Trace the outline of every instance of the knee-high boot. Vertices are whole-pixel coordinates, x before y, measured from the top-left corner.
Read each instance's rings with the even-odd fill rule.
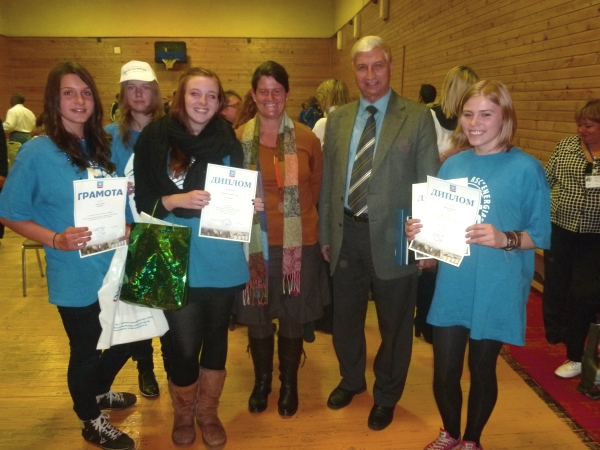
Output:
[[[262,339],[249,338],[249,346],[254,368],[255,378],[255,384],[249,400],[248,406],[251,413],[259,413],[265,410],[268,405],[268,396],[271,392],[272,388],[272,377],[274,349],[274,336]]]
[[[194,415],[196,411],[196,401],[198,386],[198,381],[189,386],[181,387],[174,384],[169,380],[168,386],[171,397],[174,410],[174,420],[172,434],[172,439],[175,444],[183,446],[193,443],[196,435],[194,421]]]
[[[280,364],[280,379],[281,383],[280,396],[278,403],[278,411],[281,416],[287,417],[292,416],[297,412],[298,406],[298,394],[297,385],[298,371],[303,350],[303,338],[289,338],[278,336],[278,353]]]
[[[198,391],[196,413],[196,421],[202,433],[203,439],[208,446],[216,446],[225,443],[226,439],[226,434],[223,426],[217,414],[219,399],[223,389],[226,376],[226,370],[212,370],[201,367],[198,387]]]

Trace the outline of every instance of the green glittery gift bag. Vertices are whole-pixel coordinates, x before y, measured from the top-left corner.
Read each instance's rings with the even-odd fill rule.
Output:
[[[191,228],[171,225],[162,225],[136,222],[132,225],[130,236],[124,276],[119,299],[128,303],[166,310],[178,310],[187,305],[187,274],[190,248]]]

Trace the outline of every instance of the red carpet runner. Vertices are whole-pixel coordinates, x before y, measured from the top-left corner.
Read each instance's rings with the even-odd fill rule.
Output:
[[[579,381],[579,377],[567,380],[558,378],[554,374],[555,369],[566,360],[566,349],[563,343],[552,347],[546,342],[542,314],[542,301],[540,292],[532,290],[527,307],[527,330],[525,347],[505,345],[504,357],[511,365],[555,412],[571,425],[573,429],[590,448],[600,449],[600,401],[591,400],[576,390]]]

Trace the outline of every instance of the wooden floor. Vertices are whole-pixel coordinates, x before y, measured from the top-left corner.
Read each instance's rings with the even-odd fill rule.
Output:
[[[253,385],[253,369],[246,350],[246,328],[238,327],[230,336],[228,375],[219,412],[228,434],[227,449],[319,449],[342,450],[377,449],[421,449],[436,436],[441,423],[432,393],[432,346],[415,339],[412,362],[404,395],[396,409],[394,422],[385,430],[373,433],[365,424],[373,400],[370,392],[357,396],[350,406],[338,411],[329,410],[325,404],[328,395],[340,379],[330,336],[318,333],[316,343],[305,345],[307,360],[299,375],[300,409],[293,418],[283,419],[277,413],[278,381],[274,381],[274,389],[267,411],[257,415],[247,412],[247,399]],[[93,449],[81,437],[66,383],[68,343],[55,307],[47,303],[46,278],[40,278],[34,252],[27,251],[28,288],[26,298],[21,295],[21,238],[8,230],[0,246],[0,324],[0,449]],[[498,364],[500,394],[497,406],[481,440],[486,450],[505,449],[588,449],[571,430],[526,384],[501,358]],[[111,421],[134,437],[139,449],[176,449],[170,440],[172,412],[165,376],[158,356],[157,374],[162,392],[159,398],[151,400],[138,396],[138,403],[128,410],[111,413]],[[115,390],[137,392],[137,372],[130,360],[114,383]],[[372,365],[379,338],[374,311],[370,309],[366,329],[369,345],[368,365]],[[206,448],[200,438],[190,448]],[[465,370],[464,390],[468,390],[468,370]],[[372,386],[373,376],[369,369],[366,381]]]

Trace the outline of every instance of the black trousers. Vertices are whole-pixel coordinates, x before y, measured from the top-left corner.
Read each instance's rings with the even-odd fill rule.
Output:
[[[565,340],[572,332],[576,303],[581,296],[571,290],[597,279],[600,273],[600,234],[594,233],[574,233],[552,223],[551,249],[544,252],[545,270],[543,305],[543,312],[546,334],[547,338],[556,340],[560,339]],[[590,323],[586,319],[585,328]]]
[[[350,390],[357,390],[365,385],[366,355],[366,341],[364,332],[369,290],[372,287],[374,293],[379,327],[382,339],[374,363],[374,371],[376,378],[373,392],[375,405],[394,407],[403,393],[412,352],[412,329],[415,306],[417,276],[408,276],[396,279],[384,280],[377,277],[372,258],[368,223],[356,222],[345,216],[343,241],[340,256],[333,275],[334,308],[333,329],[333,343],[339,363],[342,379],[339,387]]]
[[[96,419],[101,413],[95,396],[108,393],[116,376],[131,355],[131,348],[130,344],[115,345],[104,351],[96,349],[102,330],[99,318],[100,308],[98,301],[88,306],[82,307],[57,307],[63,323],[64,328],[69,339],[70,353],[67,376],[68,387],[74,404],[73,408],[80,420],[89,420]]]

